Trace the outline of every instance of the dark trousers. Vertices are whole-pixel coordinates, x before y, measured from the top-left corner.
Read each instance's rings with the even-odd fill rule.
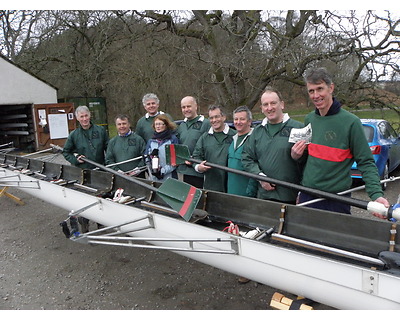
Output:
[[[348,214],[351,214],[351,207],[350,205],[335,201],[326,199],[315,203],[312,203],[305,206],[307,207],[316,208],[318,209],[336,212]],[[299,197],[299,204],[305,202],[318,198],[304,192],[300,192]],[[349,197],[352,195],[350,194],[345,194],[347,195],[342,195],[345,196]]]
[[[183,175],[183,181],[197,188],[202,189],[203,187],[204,181],[204,177],[193,176],[189,175]]]

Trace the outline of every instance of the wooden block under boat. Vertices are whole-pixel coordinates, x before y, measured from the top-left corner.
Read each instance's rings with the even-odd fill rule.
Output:
[[[270,305],[273,308],[280,310],[289,310],[294,300],[288,298],[281,294],[282,293],[275,292],[271,300]],[[313,307],[309,306],[305,304],[301,304],[299,307],[299,310],[314,310]]]

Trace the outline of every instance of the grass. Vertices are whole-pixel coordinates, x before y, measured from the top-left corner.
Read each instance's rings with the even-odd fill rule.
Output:
[[[116,136],[117,134],[117,130],[115,124],[110,124],[108,125],[109,137],[110,139]]]

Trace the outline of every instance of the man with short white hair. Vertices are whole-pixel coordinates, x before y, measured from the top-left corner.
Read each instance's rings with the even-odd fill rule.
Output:
[[[158,110],[160,101],[156,94],[152,93],[148,93],[143,96],[142,101],[144,107],[146,111],[146,114],[138,120],[136,125],[135,132],[144,139],[146,143],[151,139],[154,133],[154,130],[152,126],[154,118],[160,114],[164,114],[164,112]],[[172,120],[174,119],[168,114],[166,115]]]
[[[103,165],[105,161],[105,154],[108,144],[108,135],[104,127],[92,123],[90,111],[87,106],[80,106],[76,109],[75,114],[76,118],[80,125],[79,127],[70,133],[65,144],[62,152],[66,160],[77,167],[94,169],[94,166],[85,162],[82,158],[86,157],[91,160]],[[85,233],[89,231],[89,220],[80,216],[78,219],[81,225],[82,233]],[[99,229],[102,226],[98,224]]]
[[[252,121],[252,114],[247,106],[240,106],[233,111],[233,122],[237,133],[233,137],[233,141],[229,147],[228,152],[228,167],[238,170],[244,171],[242,163],[242,153],[245,145],[253,130],[251,127]],[[227,193],[245,196],[254,196],[251,186],[254,184],[249,183],[249,178],[235,173],[227,172]]]
[[[104,164],[106,151],[108,143],[108,135],[104,127],[92,123],[90,111],[87,106],[80,106],[76,109],[75,114],[76,118],[80,125],[79,127],[70,133],[64,146],[63,153],[65,159],[75,166],[82,168],[94,168],[94,166],[83,161],[81,157],[85,157],[100,164]]]

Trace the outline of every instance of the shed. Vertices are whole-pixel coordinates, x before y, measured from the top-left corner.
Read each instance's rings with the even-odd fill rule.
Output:
[[[73,103],[57,104],[57,88],[29,72],[11,61],[6,57],[0,54],[0,73],[2,80],[0,83],[0,144],[13,142],[16,147],[25,149],[26,148],[37,150],[45,148],[51,143],[60,144],[62,145],[70,130],[75,128],[75,120],[73,116]],[[51,123],[55,123],[53,127],[56,134],[52,134]]]

